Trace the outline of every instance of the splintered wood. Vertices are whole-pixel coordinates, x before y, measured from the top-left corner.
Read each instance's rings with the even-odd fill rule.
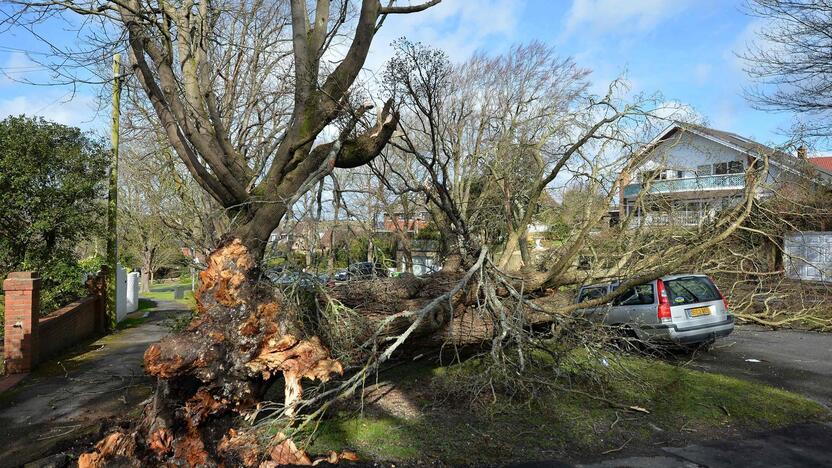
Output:
[[[197,294],[198,314],[184,331],[168,337],[148,348],[144,356],[145,372],[160,379],[158,389],[131,433],[116,432],[109,435],[82,458],[85,467],[106,466],[113,463],[137,466],[157,465],[182,466],[257,466],[263,463],[284,464],[289,460],[297,464],[312,464],[312,460],[287,437],[262,449],[253,433],[233,427],[238,415],[256,407],[271,382],[280,377],[284,380],[286,413],[291,415],[303,392],[302,379],[325,381],[344,371],[342,366],[316,336],[306,336],[299,323],[300,312],[269,285],[258,283],[254,258],[237,238],[220,246],[209,258],[207,269],[200,274],[201,284]],[[330,454],[326,459],[342,459],[342,455]]]

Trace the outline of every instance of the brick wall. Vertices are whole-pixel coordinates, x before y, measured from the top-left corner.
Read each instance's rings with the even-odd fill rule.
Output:
[[[40,318],[38,329],[38,359],[42,361],[56,355],[62,350],[96,334],[97,297],[86,297],[62,308],[45,317]]]
[[[5,321],[4,352],[6,373],[21,373],[31,371],[38,362],[53,356],[62,350],[104,331],[105,321],[105,309],[103,275],[88,283],[91,295],[74,302],[44,317],[39,316],[40,278],[36,272],[14,272],[2,283],[5,294]]]

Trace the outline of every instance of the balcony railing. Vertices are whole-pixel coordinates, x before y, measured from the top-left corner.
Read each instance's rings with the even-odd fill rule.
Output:
[[[741,189],[744,187],[744,174],[726,174],[724,175],[717,175],[675,179],[655,180],[650,183],[649,194],[657,194],[708,190]],[[624,188],[624,198],[630,198],[636,197],[642,189],[643,184],[628,184]]]
[[[647,225],[658,226],[696,226],[710,218],[710,214],[701,212],[675,212],[673,213],[644,213],[641,217],[637,216],[631,219],[630,223],[630,227],[635,227],[643,223]]]

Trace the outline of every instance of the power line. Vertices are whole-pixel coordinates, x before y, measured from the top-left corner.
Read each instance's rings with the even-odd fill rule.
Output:
[[[39,51],[35,51],[0,45],[0,51],[9,52],[26,53],[24,54],[36,55],[49,56],[54,55],[54,53]]]

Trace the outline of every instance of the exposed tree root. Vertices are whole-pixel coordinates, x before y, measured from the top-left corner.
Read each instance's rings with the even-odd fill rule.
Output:
[[[201,285],[197,294],[199,314],[183,332],[166,338],[148,348],[145,354],[145,371],[159,378],[156,394],[146,406],[142,418],[131,433],[112,433],[99,443],[93,451],[83,456],[85,466],[104,466],[124,459],[138,465],[229,466],[256,466],[263,462],[283,463],[293,456],[293,463],[306,462],[309,456],[295,449],[288,438],[269,444],[286,449],[263,454],[253,434],[233,429],[239,416],[256,407],[268,386],[279,375],[285,380],[285,413],[292,416],[294,406],[303,395],[302,378],[325,381],[333,374],[341,374],[343,369],[317,337],[306,335],[300,323],[300,310],[285,300],[268,285],[259,284],[255,279],[255,262],[241,242],[235,239],[223,244],[210,257],[208,269],[201,273]]]

